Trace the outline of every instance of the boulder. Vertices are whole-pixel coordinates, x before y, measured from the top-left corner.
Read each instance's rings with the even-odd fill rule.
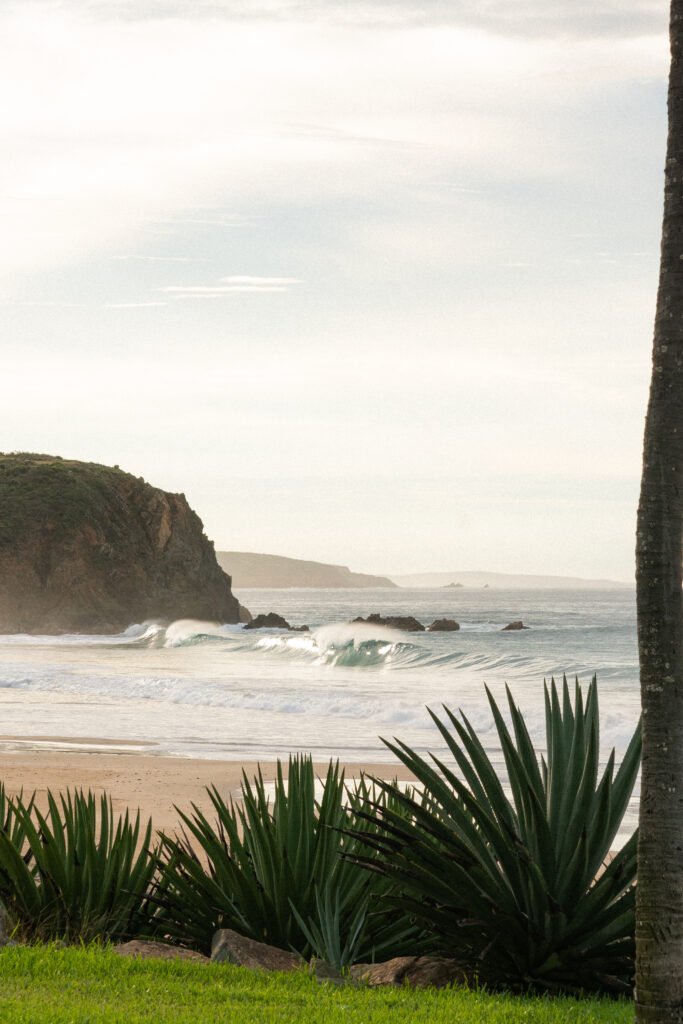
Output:
[[[211,945],[211,960],[218,963],[226,962],[251,969],[285,972],[295,970],[305,963],[298,954],[271,946],[243,936],[231,929],[221,929],[214,934]]]
[[[18,945],[10,936],[7,913],[4,907],[0,903],[0,948],[5,947],[12,947]]]
[[[218,566],[213,545],[204,534],[202,522],[182,494],[169,493],[117,468],[52,456],[24,454],[0,455],[0,633],[118,633],[133,624],[152,619],[172,620],[184,618],[233,623],[249,615],[232,593],[230,577]]]
[[[245,624],[245,629],[277,628],[297,632],[308,632],[310,628],[306,625],[296,627],[292,626],[281,616],[273,611],[266,614],[260,614]]]
[[[443,988],[455,984],[467,984],[473,980],[457,961],[431,956],[404,956],[395,958],[383,963],[353,965],[350,970],[351,977],[372,987],[381,986],[401,987],[406,984],[415,988]]]
[[[316,978],[319,983],[340,986],[348,984],[356,986],[359,982],[347,973],[343,974],[324,960],[314,956],[310,959],[308,970],[310,975]]]
[[[425,631],[425,626],[412,616],[390,616],[384,617],[377,613],[372,613],[366,618],[358,617],[352,621],[355,623],[364,623],[383,626],[410,632]]]
[[[209,963],[209,958],[196,951],[174,946],[163,942],[144,940],[133,940],[119,944],[113,946],[113,952],[120,956],[127,957],[138,957],[142,959],[155,959],[191,961]]]
[[[529,629],[530,627],[524,625],[520,619],[515,621],[511,622],[500,631],[516,631],[525,629]]]
[[[458,631],[460,627],[459,623],[451,619],[443,618],[435,620],[428,628],[428,631],[446,631],[444,632]]]

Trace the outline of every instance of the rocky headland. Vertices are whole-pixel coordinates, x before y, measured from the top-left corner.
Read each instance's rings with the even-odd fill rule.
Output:
[[[396,588],[396,584],[385,577],[353,572],[344,566],[260,553],[218,551],[217,556],[219,563],[230,575],[238,589],[253,588],[277,589],[283,588]]]
[[[0,455],[0,633],[114,633],[150,618],[170,619],[189,618],[234,623],[252,618],[232,593],[230,577],[219,566],[212,543],[206,538],[200,518],[190,507],[184,495],[165,492],[118,468],[69,460],[51,455],[20,454]]]

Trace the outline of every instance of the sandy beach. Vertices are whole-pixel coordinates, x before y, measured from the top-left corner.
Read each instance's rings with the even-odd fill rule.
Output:
[[[125,749],[139,746],[130,742],[87,738],[75,741],[60,737],[22,738],[0,737],[1,780],[10,796],[23,790],[25,797],[35,792],[41,808],[48,788],[56,793],[69,787],[89,789],[97,795],[105,791],[112,797],[115,812],[123,812],[127,807],[134,812],[139,808],[143,819],[151,816],[155,828],[173,832],[179,821],[175,807],[189,811],[193,803],[206,812],[213,810],[205,788],[215,784],[223,796],[238,798],[243,769],[250,779],[257,772],[257,761],[239,762],[162,756]],[[366,764],[345,764],[347,780],[364,771],[385,778],[394,776],[408,780],[412,776],[402,765]],[[276,769],[276,762],[260,762],[265,781],[273,781]],[[315,765],[319,775],[325,775],[327,762]]]

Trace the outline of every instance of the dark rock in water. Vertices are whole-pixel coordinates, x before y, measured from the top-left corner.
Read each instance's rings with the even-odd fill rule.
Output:
[[[501,631],[514,631],[526,629],[529,629],[530,627],[524,625],[521,620],[517,620],[510,623],[504,627]]]
[[[444,632],[456,631],[460,629],[460,624],[454,620],[445,618],[435,620],[428,628],[428,631],[446,631]]]
[[[301,967],[304,962],[298,954],[271,946],[243,936],[231,929],[221,929],[214,934],[211,945],[211,960],[218,963],[226,962],[252,969],[287,972]]]
[[[281,616],[273,611],[266,614],[259,614],[245,625],[245,629],[278,628],[298,632],[308,632],[310,628],[306,625],[296,627],[292,626]]]
[[[384,617],[376,613],[372,613],[365,619],[360,616],[353,620],[354,623],[364,623],[383,626],[405,631],[425,631],[424,625],[411,616],[390,616]]]
[[[115,633],[143,620],[191,618],[234,624],[248,615],[231,591],[231,579],[218,565],[212,543],[204,535],[202,522],[181,494],[167,493],[117,468],[34,454],[0,455],[0,633]]]

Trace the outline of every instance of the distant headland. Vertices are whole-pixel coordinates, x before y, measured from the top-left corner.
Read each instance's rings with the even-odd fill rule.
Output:
[[[353,572],[345,566],[298,559],[275,555],[248,552],[218,551],[217,558],[220,565],[232,578],[233,586],[239,590],[254,588],[275,589],[300,588],[394,588],[398,585],[385,577]]]
[[[345,566],[276,555],[251,552],[217,551],[219,565],[232,577],[233,585],[237,590],[254,588],[271,589],[310,588],[350,589],[355,588],[399,588],[463,590],[488,588],[497,589],[561,589],[565,590],[608,589],[628,589],[632,584],[610,580],[535,574],[513,574],[484,571],[468,571],[404,574],[389,573],[383,576],[351,571]]]
[[[561,589],[565,590],[608,589],[630,589],[636,584],[603,579],[590,579],[550,575],[528,574],[515,574],[481,571],[456,571],[393,575],[389,578],[401,588],[480,589],[486,587],[498,589]]]

